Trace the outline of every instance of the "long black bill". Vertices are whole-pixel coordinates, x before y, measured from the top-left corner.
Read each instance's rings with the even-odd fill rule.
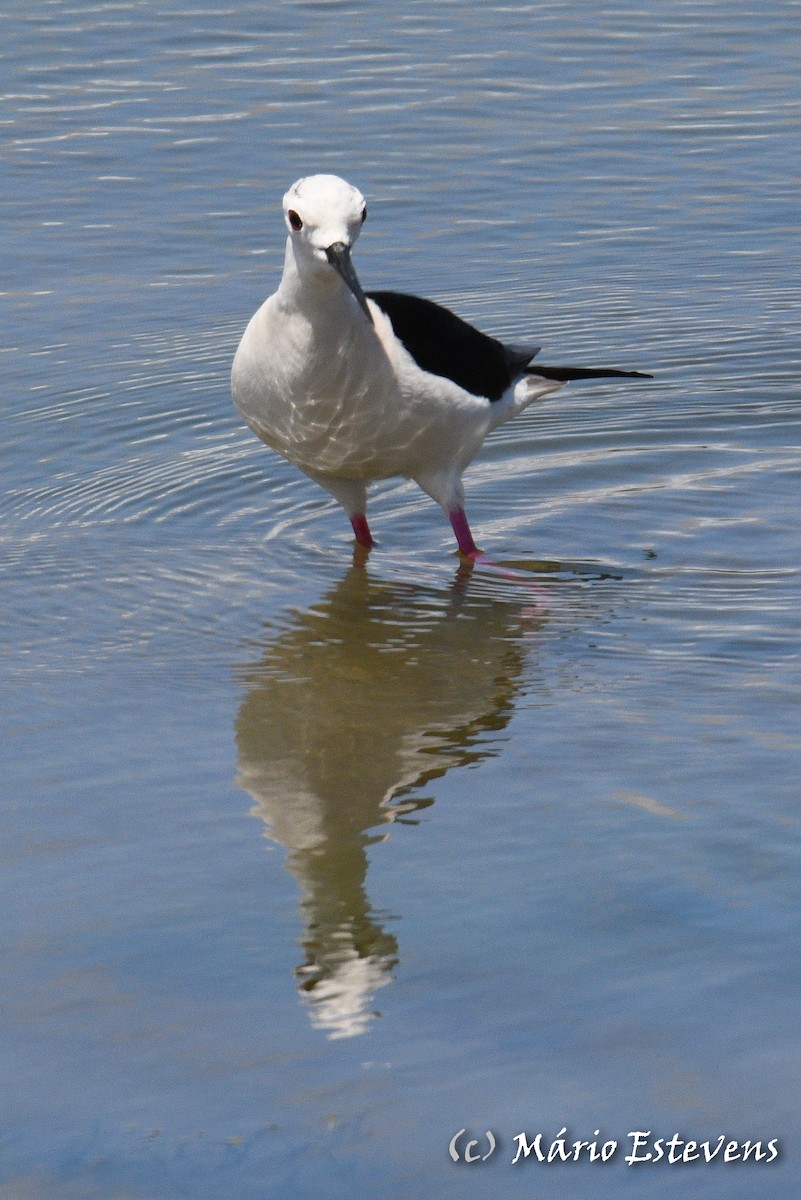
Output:
[[[326,248],[326,255],[329,262],[336,270],[348,287],[358,302],[371,324],[373,320],[366,298],[363,292],[351,260],[350,248],[345,242],[337,242]]]

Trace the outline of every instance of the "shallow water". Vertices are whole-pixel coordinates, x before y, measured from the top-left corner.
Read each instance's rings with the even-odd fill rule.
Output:
[[[118,1198],[492,1195],[794,1196],[798,1194],[799,675],[798,6],[670,0],[657,6],[409,4],[400,13],[359,3],[204,6],[54,1],[3,10],[3,333],[2,666],[5,721],[1,1198]],[[349,525],[333,503],[255,441],[230,407],[227,369],[243,325],[281,272],[280,195],[297,176],[322,168],[357,182],[371,208],[356,260],[363,285],[428,293],[500,337],[541,341],[549,359],[653,370],[656,380],[573,385],[495,434],[467,476],[468,508],[480,544],[519,578],[459,570],[442,514],[408,483],[377,486],[370,513],[380,544],[365,567],[353,565]],[[780,1140],[777,1162],[625,1165],[632,1129],[666,1137]],[[519,1132],[554,1139],[566,1126],[569,1138],[618,1140],[609,1163],[511,1164]],[[500,1146],[486,1164],[452,1164],[447,1144],[464,1127],[484,1151],[489,1128]]]

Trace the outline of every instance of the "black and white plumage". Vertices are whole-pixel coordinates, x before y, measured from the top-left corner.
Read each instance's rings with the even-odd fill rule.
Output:
[[[465,516],[462,474],[482,446],[487,433],[570,380],[603,377],[651,377],[625,370],[531,365],[539,348],[503,345],[431,301],[397,292],[363,292],[351,261],[351,251],[367,214],[362,193],[334,175],[315,175],[297,181],[283,199],[288,235],[281,285],[253,316],[239,345],[232,368],[232,391],[238,411],[258,436],[321,485],[345,507],[359,543],[368,548],[374,544],[366,518],[366,488],[371,481],[400,475],[415,480],[448,514],[462,555],[474,560],[480,557]]]

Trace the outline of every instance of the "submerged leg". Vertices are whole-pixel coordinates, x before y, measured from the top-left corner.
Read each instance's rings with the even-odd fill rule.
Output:
[[[436,472],[417,474],[414,478],[418,485],[442,507],[448,517],[455,535],[461,556],[473,562],[483,559],[483,555],[476,545],[464,510],[464,491],[460,475],[455,469],[444,473]]]
[[[463,507],[459,507],[449,511],[448,515],[456,538],[460,554],[474,562],[483,557],[482,553],[476,545]]]
[[[350,516],[351,523],[357,543],[366,549],[372,548],[375,544],[364,513],[357,513]]]
[[[365,482],[358,480],[344,479],[313,472],[307,470],[306,474],[327,491],[340,503],[345,510],[351,523],[357,544],[367,550],[371,549],[375,544],[366,517],[367,496]]]

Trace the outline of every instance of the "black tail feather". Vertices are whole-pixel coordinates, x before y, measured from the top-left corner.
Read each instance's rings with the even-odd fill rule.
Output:
[[[630,371],[607,368],[587,368],[560,366],[545,366],[539,365],[528,367],[525,373],[559,381],[566,381],[583,379],[613,377],[620,378],[637,378],[652,379],[652,375],[636,371]]]

